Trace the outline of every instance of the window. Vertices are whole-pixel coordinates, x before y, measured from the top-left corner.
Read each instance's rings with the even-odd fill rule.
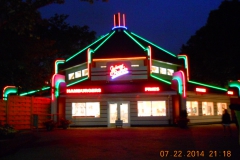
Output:
[[[81,77],[81,71],[77,71],[76,73],[75,71],[75,78],[77,78]]]
[[[164,68],[160,67],[160,74],[166,74],[166,68]]]
[[[100,117],[100,103],[98,102],[82,102],[80,103],[72,103],[72,116],[85,117]]]
[[[217,115],[222,115],[225,109],[227,109],[227,103],[217,103]]]
[[[159,67],[153,66],[152,67],[152,73],[159,73]]]
[[[69,75],[68,73],[68,79],[70,80],[74,79],[74,73],[70,73]]]
[[[187,110],[188,116],[198,116],[199,112],[198,114],[198,102],[196,101],[187,101]]]
[[[166,116],[166,102],[164,101],[138,101],[138,115],[139,117],[150,116]]]
[[[82,76],[88,76],[88,69],[84,69],[83,71],[82,69]]]
[[[167,75],[168,75],[172,76],[174,72],[175,71],[171,69],[167,69]]]
[[[202,102],[202,114],[205,115],[214,115],[213,102]]]

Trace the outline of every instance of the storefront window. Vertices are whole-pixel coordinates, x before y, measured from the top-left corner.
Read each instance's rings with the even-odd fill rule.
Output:
[[[169,76],[173,75],[174,71],[175,70],[169,69],[167,69],[167,75],[171,75]]]
[[[160,74],[167,74],[167,72],[166,68],[164,68],[160,67]]]
[[[68,73],[68,79],[70,80],[74,79],[74,73],[70,73],[69,75]]]
[[[222,115],[225,109],[227,109],[227,103],[217,103],[217,115]]]
[[[138,101],[138,115],[139,117],[146,116],[166,116],[166,102],[164,101]]]
[[[77,71],[76,73],[75,71],[75,78],[77,78],[81,77],[81,71]]]
[[[205,115],[214,115],[214,113],[213,102],[202,102],[202,114]]]
[[[80,103],[72,103],[72,116],[85,117],[100,117],[100,103],[98,102],[82,102]]]
[[[82,69],[82,76],[88,76],[88,69],[84,69],[83,71]]]
[[[187,110],[188,116],[198,116],[199,115],[198,108],[198,102],[196,101],[187,101],[186,105],[187,103]]]
[[[152,73],[159,73],[159,67],[153,66],[152,67]]]

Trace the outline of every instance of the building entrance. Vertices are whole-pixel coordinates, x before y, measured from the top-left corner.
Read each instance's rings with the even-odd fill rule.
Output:
[[[118,120],[119,119],[123,121],[123,126],[130,126],[129,109],[129,102],[109,102],[108,115],[109,119],[108,120],[108,126],[110,127],[114,127],[115,125],[115,120]]]

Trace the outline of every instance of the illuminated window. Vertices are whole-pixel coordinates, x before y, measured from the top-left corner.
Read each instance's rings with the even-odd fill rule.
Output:
[[[227,109],[227,103],[217,103],[217,115],[222,115],[225,109]]]
[[[76,73],[75,71],[75,78],[77,78],[81,77],[81,71],[77,71]]]
[[[202,102],[202,114],[205,115],[214,115],[214,113],[213,102]]]
[[[73,118],[74,116],[83,117],[100,117],[100,103],[98,102],[82,102],[80,103],[72,103],[72,114]]]
[[[153,66],[152,67],[152,73],[159,73],[159,67]]]
[[[167,74],[166,68],[164,68],[160,67],[160,74]]]
[[[198,111],[198,102],[196,101],[188,101],[186,102],[187,108],[188,117],[189,116],[198,116],[199,112]]]
[[[74,73],[70,73],[69,75],[68,73],[68,79],[70,80],[74,79]]]
[[[138,115],[139,117],[150,116],[166,116],[166,102],[164,101],[138,101]]]
[[[172,76],[174,72],[175,71],[171,69],[167,69],[167,75],[168,75]]]
[[[83,71],[82,69],[82,76],[88,76],[88,69],[84,69]]]

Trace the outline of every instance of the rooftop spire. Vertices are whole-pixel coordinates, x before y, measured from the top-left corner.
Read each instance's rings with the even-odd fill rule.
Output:
[[[122,14],[120,13],[116,13],[118,14],[114,14],[114,27],[111,29],[114,30],[118,28],[120,28],[127,29],[126,24],[125,18],[125,14],[120,15]]]

